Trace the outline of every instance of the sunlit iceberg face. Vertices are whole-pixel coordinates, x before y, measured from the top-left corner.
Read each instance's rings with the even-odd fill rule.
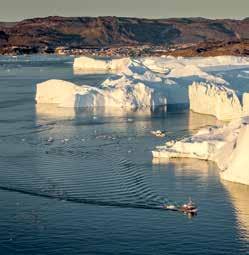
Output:
[[[73,66],[75,74],[94,73],[113,73],[125,71],[130,64],[131,63],[131,59],[127,58],[116,59],[104,58],[92,58],[83,56],[75,59],[74,62]]]
[[[229,120],[233,119],[238,118],[242,116],[243,108],[239,99],[239,98],[234,91],[223,86],[208,82],[209,83],[199,82],[195,82],[189,87],[190,109],[195,112],[210,115],[216,116],[219,120]]]
[[[167,99],[164,94],[139,82],[129,83],[129,80],[125,80],[113,86],[103,86],[102,88],[98,88],[86,85],[77,85],[70,82],[59,80],[50,80],[37,85],[36,98],[37,103],[54,103],[61,107],[73,107],[77,108],[84,107],[113,107],[124,108],[128,110],[135,109],[142,109],[148,107],[154,108],[159,106],[167,105]]]

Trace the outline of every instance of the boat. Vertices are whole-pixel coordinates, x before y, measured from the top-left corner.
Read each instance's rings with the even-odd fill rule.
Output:
[[[186,214],[197,214],[198,209],[197,208],[196,204],[190,199],[192,198],[189,198],[189,202],[184,204],[179,207],[179,211],[180,211]]]
[[[181,212],[185,214],[188,214],[190,216],[197,215],[197,212],[198,210],[196,205],[191,199],[190,197],[188,203],[186,203],[182,205],[169,204],[165,204],[161,207],[166,210],[177,211]]]
[[[157,131],[151,131],[151,135],[152,134],[158,137],[165,137],[165,132],[160,130],[155,130]]]

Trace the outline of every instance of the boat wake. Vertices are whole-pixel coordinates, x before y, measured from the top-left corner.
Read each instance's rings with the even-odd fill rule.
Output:
[[[113,132],[97,130],[96,134],[92,132],[86,133],[72,137],[69,135],[58,136],[53,142],[48,143],[48,138],[52,134],[40,132],[37,137],[29,136],[24,140],[13,138],[13,142],[9,137],[7,141],[17,143],[15,154],[7,152],[1,159],[2,169],[9,168],[8,172],[4,171],[1,172],[0,190],[3,190],[33,196],[81,204],[87,204],[99,206],[108,206],[124,208],[133,208],[163,210],[171,210],[165,205],[177,205],[159,193],[150,184],[153,177],[150,171],[146,171],[147,167],[139,153],[130,153],[139,147],[140,139],[133,138],[129,139],[131,136],[118,137],[113,135]],[[41,125],[36,128],[40,131],[50,127],[50,125]],[[32,150],[32,154],[22,152],[24,145],[27,151]],[[61,143],[64,136],[71,138],[66,142]],[[138,157],[142,160],[137,161]],[[18,159],[16,155],[20,155]],[[67,134],[66,130],[63,131]],[[81,138],[87,138],[87,140]]]
[[[4,186],[0,186],[0,190],[12,192],[16,192],[22,194],[40,197],[51,199],[57,199],[57,200],[69,202],[83,204],[87,204],[101,206],[121,207],[122,208],[131,208],[150,209],[165,210],[162,205],[152,201],[151,204],[134,203],[130,203],[114,201],[107,201],[99,200],[84,198],[80,198],[66,195],[54,194],[45,193],[28,190],[23,189]]]

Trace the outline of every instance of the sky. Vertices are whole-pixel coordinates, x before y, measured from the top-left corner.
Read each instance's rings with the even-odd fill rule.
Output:
[[[26,18],[50,16],[54,15],[63,16],[111,16],[134,17],[157,18],[182,17],[196,17],[219,18],[232,18],[241,19],[249,16],[249,0],[0,0],[0,21],[18,21]]]

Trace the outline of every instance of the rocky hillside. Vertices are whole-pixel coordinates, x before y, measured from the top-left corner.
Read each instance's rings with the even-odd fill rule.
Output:
[[[201,53],[206,51],[204,50],[210,45],[216,49],[216,45],[226,45],[243,44],[243,52],[247,53],[247,44],[249,40],[249,18],[242,20],[213,20],[201,18],[157,19],[159,20],[131,18],[105,17],[77,17],[72,18],[60,17],[49,17],[45,18],[36,18],[12,23],[0,22],[0,53],[15,48],[20,48],[39,52],[44,49],[53,51],[57,47],[83,48],[90,47],[113,47],[126,45],[159,45],[167,47],[175,47],[179,48],[186,47],[195,47],[198,54],[197,47]]]

